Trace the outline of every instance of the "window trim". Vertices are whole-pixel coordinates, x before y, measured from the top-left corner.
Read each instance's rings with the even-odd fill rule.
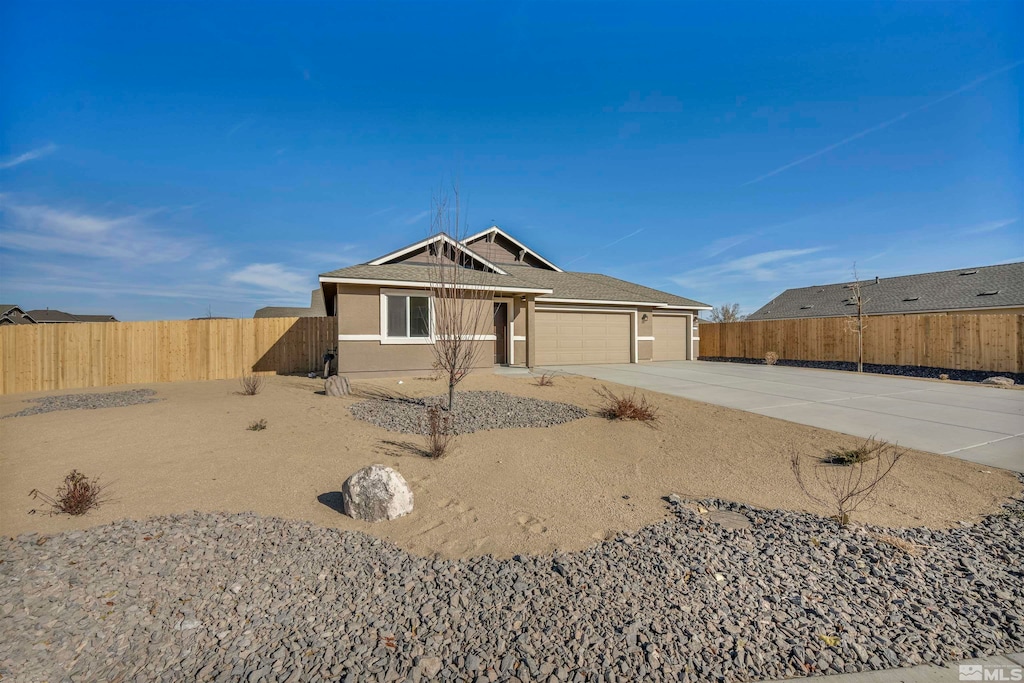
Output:
[[[432,345],[436,342],[435,331],[435,316],[433,296],[429,289],[399,289],[381,288],[379,293],[380,305],[380,344],[427,345]],[[429,335],[425,337],[393,337],[388,335],[388,296],[420,297],[428,299],[429,315]],[[409,318],[411,314],[411,306],[406,307],[407,331],[412,328]]]

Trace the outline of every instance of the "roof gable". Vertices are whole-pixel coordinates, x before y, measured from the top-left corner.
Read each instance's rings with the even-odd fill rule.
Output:
[[[436,249],[443,249],[453,262],[459,257],[460,265],[465,265],[464,259],[468,259],[472,264],[480,266],[477,270],[484,270],[501,275],[507,275],[506,271],[482,256],[476,253],[464,244],[459,243],[445,233],[438,233],[430,237],[370,261],[365,265],[376,266],[401,263],[407,261],[417,260],[417,256],[424,256],[422,262],[426,262],[435,257]]]
[[[521,265],[530,265],[534,267],[547,268],[557,272],[564,271],[510,235],[499,227],[495,225],[487,229],[463,239],[461,244],[470,245],[485,240],[489,243],[502,240],[512,246],[516,252],[506,246],[500,250],[516,256],[523,255],[521,257],[514,260]],[[528,255],[537,261],[540,265],[536,265],[529,263],[524,260]]]

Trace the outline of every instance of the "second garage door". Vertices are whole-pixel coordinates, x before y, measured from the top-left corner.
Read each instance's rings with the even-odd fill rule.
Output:
[[[668,360],[687,360],[687,348],[690,342],[689,329],[689,318],[682,316],[665,316],[653,315],[653,333],[654,337],[653,350],[653,360],[657,361]]]
[[[629,363],[631,359],[631,316],[627,313],[568,312],[548,311],[538,311],[536,315],[536,331],[535,338],[537,346],[535,360],[536,365],[586,364],[593,363]]]

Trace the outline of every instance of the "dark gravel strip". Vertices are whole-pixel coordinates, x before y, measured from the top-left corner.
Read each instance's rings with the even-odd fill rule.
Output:
[[[981,382],[990,377],[1002,376],[1013,379],[1016,385],[1024,383],[1024,373],[962,370],[927,367],[871,364],[865,363],[863,367],[865,373],[880,374],[938,379],[940,374],[948,374],[950,380],[973,382]],[[856,363],[836,361],[811,361],[779,359],[776,365],[785,366],[836,370],[856,372]],[[764,365],[763,359],[755,358],[721,357],[710,357],[700,356],[699,360],[706,361]]]
[[[753,527],[732,531],[713,522],[695,505],[675,502],[671,519],[578,552],[500,560],[489,556],[453,561],[414,556],[368,535],[248,514],[186,514],[123,522],[47,537],[30,534],[0,541],[0,673],[4,681],[79,680],[296,682],[301,681],[483,681],[744,681],[880,669],[1024,650],[1024,503],[1015,500],[999,515],[949,530],[907,529],[886,532],[925,547],[921,557],[912,557],[872,536],[873,529],[843,528],[808,514],[756,509],[715,499],[698,505],[747,515]]]
[[[496,391],[461,391],[456,393],[456,410],[453,417],[453,431],[457,434],[465,434],[487,429],[532,428],[554,426],[588,416],[587,410],[574,405],[524,397]],[[423,434],[428,407],[434,405],[447,406],[447,395],[422,399],[406,398],[377,398],[353,404],[350,409],[353,416],[389,431],[410,434]]]
[[[72,394],[53,396],[31,399],[27,401],[36,405],[8,415],[0,417],[0,419],[27,416],[65,410],[84,409],[96,409],[127,406],[155,402],[159,400],[155,398],[156,392],[150,389],[135,389],[126,391],[99,393]]]

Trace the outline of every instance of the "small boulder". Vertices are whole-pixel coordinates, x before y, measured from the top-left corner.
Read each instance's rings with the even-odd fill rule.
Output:
[[[1008,387],[1014,385],[1014,380],[1010,378],[1001,376],[995,376],[993,377],[989,377],[982,381],[983,384],[995,385],[1000,386]]]
[[[336,375],[332,375],[325,380],[325,394],[328,396],[339,397],[349,395],[351,391],[349,381],[346,377]]]
[[[351,475],[345,482],[342,488],[342,496],[345,513],[356,519],[372,522],[395,519],[413,511],[413,493],[404,478],[395,470],[383,465],[375,464],[364,468]]]

